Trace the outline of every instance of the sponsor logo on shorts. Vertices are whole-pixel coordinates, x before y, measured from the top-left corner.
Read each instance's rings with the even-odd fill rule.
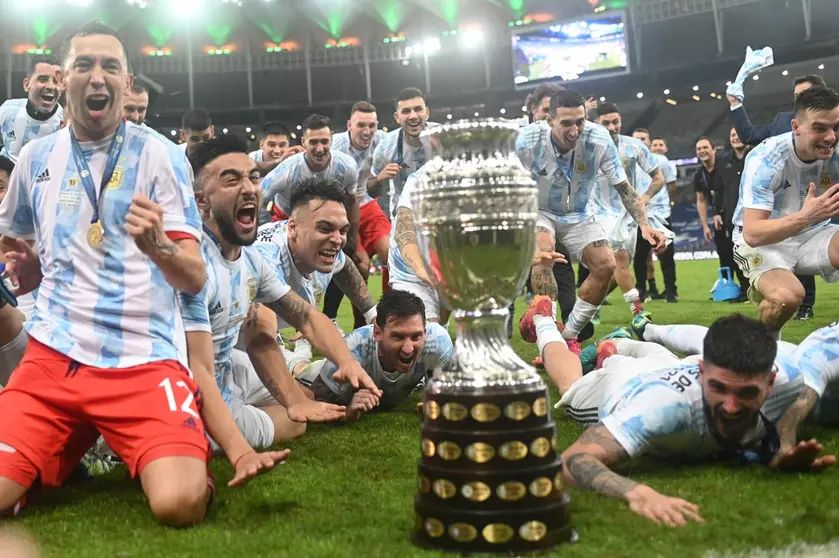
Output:
[[[197,423],[194,418],[190,417],[189,417],[182,422],[182,426],[186,428],[191,430],[196,431],[198,430],[198,426]]]
[[[763,262],[763,258],[760,254],[756,254],[751,257],[753,267],[759,267]]]

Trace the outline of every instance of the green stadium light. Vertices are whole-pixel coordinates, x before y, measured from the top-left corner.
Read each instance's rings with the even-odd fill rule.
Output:
[[[326,43],[325,46],[325,48],[329,49],[332,48],[332,44],[328,43]]]
[[[391,39],[389,37],[385,37],[384,39],[383,37],[383,43],[387,44],[391,42]]]
[[[227,55],[231,54],[231,50],[229,49],[224,49],[223,52],[223,54]]]
[[[267,47],[266,50],[266,52],[270,53],[274,52],[274,48],[272,47]]]

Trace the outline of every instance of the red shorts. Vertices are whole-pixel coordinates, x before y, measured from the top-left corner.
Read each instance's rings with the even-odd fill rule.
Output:
[[[389,237],[391,230],[391,224],[377,201],[373,200],[360,207],[359,241],[365,252],[371,257],[376,253],[376,244],[381,237]],[[385,264],[388,262],[381,262]]]
[[[58,486],[64,481],[101,433],[112,449],[123,459],[133,476],[138,475],[148,463],[164,457],[185,456],[207,461],[211,453],[200,413],[200,392],[189,371],[176,361],[162,361],[121,369],[102,369],[79,364],[34,339],[30,339],[25,355],[6,388],[0,391],[0,474],[28,488],[38,479],[45,486]]]
[[[289,218],[277,205],[272,203],[270,211],[271,213],[271,222],[285,221],[289,219]]]

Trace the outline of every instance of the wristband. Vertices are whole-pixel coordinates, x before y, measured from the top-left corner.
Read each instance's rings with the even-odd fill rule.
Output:
[[[367,324],[370,325],[368,324],[374,323],[373,322],[377,316],[377,307],[373,306],[371,309],[364,313],[364,317]]]

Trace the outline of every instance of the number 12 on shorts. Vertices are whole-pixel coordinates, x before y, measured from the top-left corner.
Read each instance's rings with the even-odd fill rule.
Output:
[[[169,408],[173,412],[182,411],[192,415],[195,419],[200,419],[199,415],[192,407],[194,399],[194,395],[187,385],[184,381],[177,381],[175,385],[182,388],[186,391],[186,395],[179,409],[176,402],[174,391],[170,378],[166,378],[158,385],[164,390]]]

